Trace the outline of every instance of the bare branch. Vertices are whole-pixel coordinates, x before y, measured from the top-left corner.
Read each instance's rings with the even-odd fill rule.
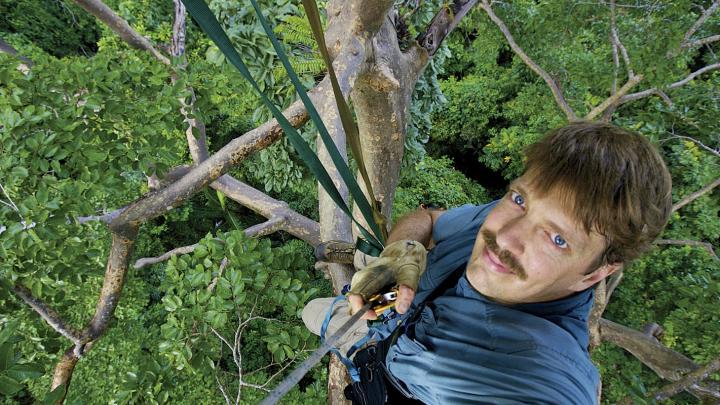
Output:
[[[720,158],[720,150],[714,149],[708,146],[696,139],[688,136],[677,135],[673,132],[668,132],[672,135],[666,139],[662,142],[673,139],[685,139],[690,141],[694,143],[716,156]]]
[[[29,59],[19,54],[16,49],[9,44],[0,37],[0,52],[8,54],[18,59],[24,63],[20,66],[21,70],[25,71],[29,70],[29,68],[33,66],[33,62]]]
[[[688,372],[696,370],[701,367],[685,356],[664,346],[655,339],[635,330],[605,319],[600,319],[601,331],[603,340],[617,345],[626,350],[651,369],[660,377],[672,381],[677,381],[683,378]],[[716,393],[698,384],[687,388],[688,392],[701,399],[712,398]]]
[[[664,87],[662,90],[667,90],[680,87],[688,83],[700,75],[709,71],[720,68],[720,63],[710,65],[706,66],[692,73],[685,78],[681,80]],[[660,95],[661,89],[655,88],[651,88],[646,90],[626,95],[619,100],[618,105],[653,95]]]
[[[619,270],[613,274],[609,278],[608,276],[608,281],[606,291],[606,295],[608,302],[611,297],[614,291],[617,287],[622,279],[624,274],[623,270]]]
[[[690,39],[699,28],[720,5],[720,1],[716,0],[699,18],[691,27],[686,33],[681,44],[681,47],[690,41]]]
[[[509,44],[515,53],[524,61],[526,65],[543,79],[550,88],[557,104],[565,114],[569,121],[577,121],[577,116],[565,99],[560,88],[558,83],[545,71],[530,58],[515,41],[509,30],[502,20],[494,13],[491,6],[487,0],[483,0],[479,5],[488,15],[491,19],[499,28],[504,35]]]
[[[249,237],[261,237],[270,234],[279,230],[288,230],[288,220],[284,216],[280,215],[271,218],[270,220],[264,222],[245,229],[244,234]],[[174,256],[191,253],[200,245],[196,243],[196,244],[175,248],[159,256],[138,259],[134,264],[134,268],[139,269],[154,264],[164,262]],[[295,213],[296,217],[302,215]],[[219,238],[215,240],[221,241]]]
[[[454,30],[461,20],[477,2],[477,0],[453,0],[450,4],[443,6],[439,12],[435,15],[425,31],[417,36],[417,42],[427,51],[429,56],[432,57],[440,46],[442,42],[448,34]]]
[[[661,239],[657,239],[654,243],[658,245],[683,245],[696,246],[701,247],[708,251],[712,257],[713,257],[717,260],[719,259],[715,252],[711,243],[691,240],[677,240]]]
[[[629,80],[632,79],[635,75],[632,69],[627,51],[626,49],[620,40],[617,29],[615,7],[615,0],[611,0],[610,4],[611,14],[611,38],[613,45],[614,56],[617,57],[617,49],[619,49],[623,58],[628,74]]]
[[[111,9],[100,0],[75,0],[77,4],[102,21],[112,30],[133,48],[149,51],[160,61],[166,65],[170,65],[171,61],[154,47],[149,40],[138,33],[123,19],[121,18]]]
[[[192,253],[199,245],[197,242],[196,244],[180,247],[171,250],[159,256],[155,257],[138,259],[133,266],[136,269],[140,269],[147,266],[165,261],[170,259],[171,257],[179,255]]]
[[[672,212],[678,211],[681,208],[690,203],[696,199],[711,191],[720,184],[720,178],[718,178],[713,181],[701,189],[682,199],[673,205]]]
[[[609,97],[600,104],[594,108],[586,115],[585,120],[592,120],[605,111],[609,107],[613,105],[633,87],[643,79],[643,75],[634,75],[629,78],[627,82],[623,85],[621,89],[614,94]]]
[[[664,387],[648,396],[658,401],[665,400],[676,394],[680,393],[681,391],[686,390],[701,381],[707,378],[712,374],[720,369],[720,359],[715,359],[704,366],[696,370],[689,373],[681,379]]]
[[[80,343],[81,337],[81,333],[63,320],[59,314],[44,303],[32,295],[31,291],[22,285],[17,284],[13,286],[13,292],[17,295],[28,305],[34,310],[56,331],[76,344]]]
[[[252,237],[261,237],[275,232],[283,229],[287,221],[284,217],[277,216],[271,218],[267,221],[264,222],[245,229],[245,235]]]
[[[602,343],[599,322],[604,311],[607,305],[607,296],[606,292],[607,282],[604,278],[596,285],[594,293],[594,302],[588,318],[588,328],[590,335],[589,350],[593,350],[599,346]]]
[[[320,232],[318,222],[304,216],[289,208],[285,202],[276,200],[256,189],[229,176],[225,175],[211,184],[211,187],[221,192],[233,200],[261,215],[267,218],[282,218],[284,221],[281,229],[302,240],[310,244],[314,247],[320,243]],[[250,227],[246,232],[250,231]]]
[[[227,257],[224,257],[221,262],[219,266],[218,274],[216,276],[208,286],[207,289],[208,292],[212,293],[218,282],[219,278],[221,278],[224,271],[228,263],[228,261]]]
[[[181,0],[173,0],[174,4],[175,12],[173,27],[173,33],[171,51],[173,56],[177,57],[184,55],[186,32],[186,9]]]
[[[720,63],[710,65],[706,66],[694,72],[689,75],[684,79],[674,83],[668,86],[667,89],[673,89],[684,85],[695,79],[698,76],[709,71],[720,68]]]
[[[698,47],[711,43],[718,41],[720,41],[720,35],[715,35],[711,36],[700,39],[686,43],[681,44],[681,49],[686,49]]]
[[[123,212],[127,207],[123,207],[114,211],[100,215],[81,217],[77,217],[78,224],[83,224],[96,221],[105,222],[103,223],[109,224]]]

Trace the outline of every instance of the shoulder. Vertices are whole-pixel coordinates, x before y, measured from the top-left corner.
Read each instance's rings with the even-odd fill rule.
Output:
[[[494,201],[487,204],[479,205],[468,204],[445,211],[437,219],[434,223],[433,230],[433,239],[435,243],[439,243],[447,239],[458,232],[473,228],[479,228],[482,224],[490,211],[494,208],[498,201]]]

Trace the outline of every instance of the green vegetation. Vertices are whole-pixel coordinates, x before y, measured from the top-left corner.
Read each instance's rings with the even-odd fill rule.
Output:
[[[37,403],[47,398],[53,368],[70,344],[10,291],[13,284],[21,284],[73,325],[86,325],[95,309],[111,241],[106,224],[96,221],[80,223],[79,218],[113,212],[148,192],[147,177],[190,162],[179,99],[188,97],[187,84],[194,88],[200,117],[206,122],[211,153],[270,118],[242,78],[194,25],[188,24],[186,72],[173,83],[169,70],[143,51],[131,49],[82,9],[66,1],[0,0],[0,36],[34,62],[29,75],[17,69],[19,60],[0,52],[0,335],[0,403]],[[298,315],[307,299],[333,295],[329,283],[313,266],[312,247],[282,231],[259,239],[245,237],[242,230],[266,219],[210,189],[142,226],[132,259],[158,256],[174,248],[200,243],[193,252],[129,272],[110,330],[77,365],[66,403],[210,403],[224,403],[219,384],[234,399],[240,373],[242,403],[257,403],[267,393],[258,388],[305,357],[319,341],[303,328]],[[497,179],[511,180],[522,171],[522,149],[547,131],[568,121],[545,84],[509,47],[505,38],[483,11],[476,7],[445,42],[416,85],[410,116],[403,170],[394,201],[393,220],[423,203],[447,207],[488,201],[504,192]],[[702,365],[720,357],[720,261],[703,246],[663,244],[629,267],[603,316],[638,330],[653,321],[665,328],[659,341]],[[595,2],[523,0],[494,6],[523,50],[558,81],[570,105],[581,117],[610,95],[614,73],[608,7]],[[651,96],[619,106],[612,121],[647,135],[661,149],[673,177],[673,200],[678,201],[719,178],[720,74],[713,69],[684,86],[665,91],[673,103]],[[717,60],[718,44],[676,52],[685,33],[701,13],[690,0],[667,2],[637,1],[637,7],[618,7],[617,27],[635,72],[646,77],[633,91],[670,84]],[[284,139],[233,168],[231,174],[311,219],[318,220],[317,185]],[[292,86],[278,65],[249,5],[229,0],[208,1],[241,52],[252,73],[278,106],[287,107],[295,100]],[[298,2],[262,0],[263,6],[308,88],[324,73]],[[603,376],[603,402],[612,404],[634,393],[650,392],[667,384],[630,354],[605,343],[592,353]],[[715,191],[702,196],[675,212],[662,239],[705,242],[717,251],[720,244],[720,202]],[[153,0],[114,0],[106,3],[151,41],[167,46],[172,38],[172,2]],[[287,398],[288,403],[324,403],[327,396],[327,371],[317,366]],[[410,24],[402,41],[407,44],[433,18],[436,0],[415,11],[406,2],[399,8]],[[720,10],[694,36],[700,38],[718,33]],[[674,396],[671,403],[698,403],[687,393]],[[616,88],[628,78],[621,57]],[[305,126],[301,135],[314,143],[315,129]]]

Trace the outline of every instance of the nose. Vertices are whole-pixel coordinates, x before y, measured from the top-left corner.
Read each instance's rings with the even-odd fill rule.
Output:
[[[527,241],[530,231],[528,227],[528,221],[521,216],[510,219],[497,231],[496,240],[498,247],[502,250],[507,250],[515,256],[517,257],[523,253],[525,244]]]

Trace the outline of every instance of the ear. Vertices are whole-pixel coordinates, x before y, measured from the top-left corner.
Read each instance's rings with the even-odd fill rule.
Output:
[[[607,264],[600,267],[591,273],[584,275],[582,279],[570,287],[571,290],[576,291],[582,291],[594,285],[617,271],[621,270],[625,264],[622,262],[616,262],[618,263]]]

